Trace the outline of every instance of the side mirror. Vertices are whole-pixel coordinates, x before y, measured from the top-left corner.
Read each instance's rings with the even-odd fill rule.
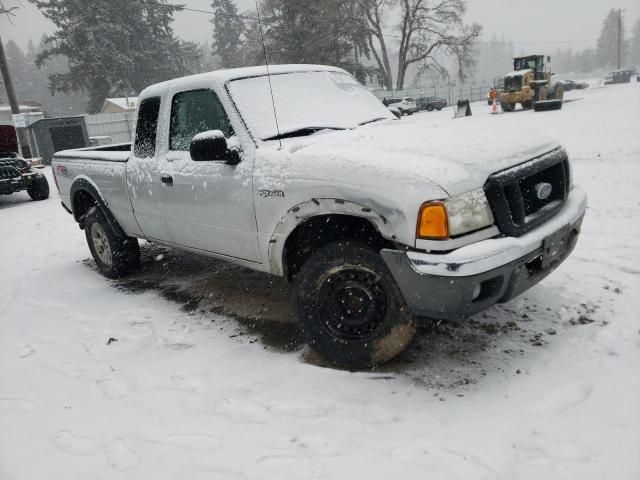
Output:
[[[227,141],[222,131],[218,130],[212,130],[197,134],[192,140],[190,146],[190,154],[193,161],[224,161],[232,165],[237,165],[240,161],[240,157],[237,150],[231,150],[228,148]]]

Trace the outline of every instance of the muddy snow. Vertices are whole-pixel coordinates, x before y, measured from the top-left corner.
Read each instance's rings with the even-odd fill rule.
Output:
[[[110,281],[98,275],[81,232],[60,206],[57,195],[42,203],[31,202],[25,193],[0,198],[0,479],[297,479],[350,478],[509,479],[630,479],[640,477],[640,299],[640,260],[636,252],[640,241],[640,112],[640,83],[568,93],[563,111],[542,113],[520,112],[493,117],[485,103],[472,104],[474,117],[453,120],[451,109],[405,117],[403,124],[460,126],[461,131],[473,131],[473,124],[496,124],[493,142],[500,143],[500,124],[513,122],[526,132],[553,136],[567,148],[572,159],[575,181],[590,194],[589,207],[578,246],[568,261],[539,285],[513,301],[460,322],[424,321],[416,341],[399,359],[375,371],[353,372],[330,369],[305,346],[290,311],[291,287],[282,279],[143,243],[143,272],[124,280]]]

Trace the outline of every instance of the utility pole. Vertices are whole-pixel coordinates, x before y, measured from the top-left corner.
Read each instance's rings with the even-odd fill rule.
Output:
[[[619,71],[621,68],[622,46],[622,9],[619,9],[618,22],[618,55],[617,70]]]
[[[0,38],[0,68],[7,95],[10,105],[12,113],[15,115],[20,113],[20,109],[11,78],[3,44],[1,37]],[[16,127],[16,130],[18,142],[18,147],[24,157],[31,158],[29,145],[25,128],[21,127]]]

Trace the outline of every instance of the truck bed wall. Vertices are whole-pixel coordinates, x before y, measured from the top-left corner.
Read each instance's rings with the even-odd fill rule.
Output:
[[[70,190],[73,183],[76,179],[82,178],[93,184],[101,195],[103,200],[126,234],[130,236],[141,236],[142,234],[135,219],[126,182],[126,173],[129,151],[113,150],[113,146],[102,147],[61,152],[55,155],[52,164],[59,187],[61,200],[68,208],[72,209]]]

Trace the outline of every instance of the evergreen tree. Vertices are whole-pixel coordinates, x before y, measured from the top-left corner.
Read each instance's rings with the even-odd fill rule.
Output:
[[[221,68],[229,68],[238,67],[243,65],[242,53],[243,38],[246,28],[243,20],[239,14],[236,6],[233,0],[213,0],[211,6],[215,14],[211,22],[213,25],[213,30],[212,53],[219,57],[219,64]]]
[[[198,61],[199,50],[195,44],[182,42],[175,37],[171,25],[175,13],[180,7],[170,6],[167,0],[156,0],[157,5],[129,0],[94,0],[90,5],[76,0],[28,0],[39,7],[44,16],[53,22],[58,29],[46,39],[47,48],[39,53],[37,60],[39,66],[55,56],[64,55],[68,60],[68,71],[51,74],[49,78],[52,91],[68,92],[86,90],[89,97],[88,109],[91,113],[99,111],[105,98],[109,95],[138,92],[149,84],[187,74]]]
[[[621,63],[624,64],[628,47],[625,37],[624,21],[620,19],[618,10],[611,9],[603,22],[603,26],[597,44],[597,55],[599,67],[604,68],[617,68],[619,47],[621,49]]]
[[[63,116],[78,115],[84,113],[87,100],[86,95],[77,92],[53,94],[48,87],[48,77],[54,74],[68,71],[68,63],[64,57],[60,56],[52,57],[43,68],[38,68],[35,63],[40,48],[45,48],[45,41],[41,40],[40,47],[36,47],[33,42],[29,41],[26,54],[12,41],[7,42],[7,58],[13,77],[15,90],[21,104],[29,104],[34,103],[42,105],[43,111],[50,116]]]
[[[341,0],[264,0],[262,8],[265,27],[265,37],[270,55],[269,60],[275,63],[317,63],[344,67],[354,73],[358,68],[360,56],[367,56],[369,52],[364,32],[356,24],[349,21],[353,14],[350,10],[354,8],[353,2]]]

